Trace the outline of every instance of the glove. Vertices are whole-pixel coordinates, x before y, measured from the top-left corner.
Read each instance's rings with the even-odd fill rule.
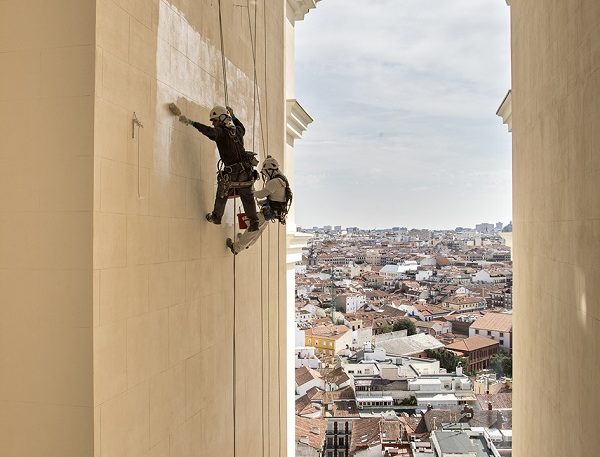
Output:
[[[185,116],[184,115],[180,115],[179,117],[179,121],[184,124],[187,125],[193,124],[191,123],[194,121],[192,121]]]
[[[168,106],[173,115],[177,116],[181,116],[182,114],[182,113],[178,106],[174,103],[170,103]]]
[[[226,108],[228,112],[232,118],[235,117],[233,109],[229,106],[226,107]]]

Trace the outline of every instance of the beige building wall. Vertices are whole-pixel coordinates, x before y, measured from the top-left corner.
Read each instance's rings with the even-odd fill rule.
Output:
[[[0,455],[80,457],[177,457],[219,455],[286,455],[285,300],[286,294],[285,229],[271,223],[260,242],[234,259],[223,243],[235,233],[233,204],[230,200],[222,226],[208,225],[203,216],[213,208],[217,151],[213,144],[195,130],[177,122],[165,106],[175,100],[189,117],[207,123],[210,106],[224,103],[217,0],[153,0],[8,0],[0,2],[0,69],[0,100],[0,331]],[[285,124],[284,71],[284,3],[272,1],[257,3],[257,67],[264,135],[270,153],[283,163]],[[247,9],[229,1],[222,1],[229,102],[247,127],[246,147],[253,148],[254,74]],[[257,120],[255,149],[264,156]],[[132,129],[133,112],[144,127]],[[254,28],[254,6],[250,17]]]
[[[92,294],[93,260],[92,256],[93,162],[95,3],[90,0],[8,0],[0,2],[0,456],[90,456],[93,450]]]
[[[600,183],[600,3],[596,0],[568,1],[512,0],[512,100],[514,219],[515,379],[514,455],[531,457],[586,456],[598,455],[600,444],[597,416],[600,404],[598,385],[600,370]]]

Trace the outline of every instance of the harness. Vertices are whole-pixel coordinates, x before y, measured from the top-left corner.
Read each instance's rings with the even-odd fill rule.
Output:
[[[255,157],[255,153],[244,150],[241,154],[238,149],[237,154],[238,162],[230,165],[224,165],[222,160],[218,160],[217,171],[217,178],[219,193],[220,197],[224,198],[228,196],[232,197],[236,197],[235,189],[252,187],[254,183],[258,178],[258,174],[254,168],[255,162],[258,163]],[[240,144],[241,142],[234,129],[224,128],[225,132],[229,135],[234,142]]]
[[[280,179],[285,185],[285,196],[286,200],[283,202],[279,202],[271,200],[267,198],[269,210],[272,212],[272,216],[271,220],[277,219],[284,226],[286,222],[286,218],[292,203],[293,198],[293,194],[289,185],[289,183],[286,177],[280,174],[276,174],[271,177],[271,179]]]

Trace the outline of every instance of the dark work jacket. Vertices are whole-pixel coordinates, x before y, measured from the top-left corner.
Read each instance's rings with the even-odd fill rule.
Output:
[[[224,127],[212,127],[196,122],[192,122],[193,126],[204,135],[210,139],[216,142],[220,157],[225,167],[244,161],[244,148],[243,137],[245,133],[245,129],[243,125],[237,118],[233,117],[232,119],[235,126],[235,130]]]

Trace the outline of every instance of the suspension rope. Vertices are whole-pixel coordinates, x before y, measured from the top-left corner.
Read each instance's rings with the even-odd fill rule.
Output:
[[[267,31],[266,8],[266,0],[263,3],[263,21],[264,43],[264,80],[265,100],[265,104],[266,136],[266,143],[265,147],[268,156],[269,144],[269,120],[268,97],[267,68],[267,58],[268,54],[267,43]],[[261,119],[261,127],[262,125],[262,117]]]
[[[253,141],[253,150],[256,150],[256,107],[258,101],[258,112],[260,127],[262,150],[261,159],[268,155],[269,139],[267,70],[267,52],[266,3],[263,1],[264,44],[264,64],[265,104],[266,118],[263,122],[256,61],[257,27],[257,1],[254,6],[254,30],[252,26],[250,11],[250,0],[247,0],[247,13],[253,60]],[[236,258],[234,254],[233,263],[233,370],[233,416],[234,456],[236,456],[237,448],[236,432],[237,416],[237,377],[236,324]],[[281,386],[280,359],[281,355],[280,342],[280,314],[279,310],[280,298],[280,277],[279,264],[280,260],[279,231],[278,226],[277,245],[277,288],[277,348],[277,370],[278,388],[279,446],[281,450]],[[264,317],[263,268],[263,241],[261,238],[261,351],[262,359],[261,382],[263,387],[262,416],[262,448],[264,457],[265,439],[264,364]],[[222,65],[225,103],[229,107],[226,65],[222,19],[221,0],[218,1]],[[270,343],[270,261],[267,261],[267,268],[267,342]],[[270,435],[270,416],[271,398],[270,389],[267,388],[267,425]],[[234,204],[233,240],[236,241],[236,209]],[[267,360],[267,370],[270,380],[271,366],[270,350]],[[268,232],[268,256],[270,260],[270,229],[269,223]],[[269,442],[267,455],[271,456],[271,447]],[[266,122],[266,140],[263,126]],[[259,155],[261,151],[259,147]]]
[[[257,35],[257,18],[258,2],[256,2],[254,12],[254,34],[252,31],[249,8],[248,9],[248,20],[250,32],[250,37],[252,46],[252,50],[254,73],[254,90],[255,104],[258,99],[258,112],[259,116],[261,140],[262,152],[261,157],[264,158],[268,153],[268,131],[267,134],[267,141],[265,141],[264,127],[264,123],[262,112],[262,107],[260,91],[258,89],[258,79],[256,57]],[[263,1],[263,16],[265,15],[266,7]],[[268,110],[268,101],[264,101],[267,106],[267,112]],[[264,82],[266,87],[266,72]],[[265,64],[266,62],[266,50],[265,52]],[[268,123],[268,112],[267,114],[267,125]],[[266,94],[266,88],[265,90],[265,96]],[[266,36],[265,41],[266,43]]]
[[[247,0],[247,6],[246,4],[248,23],[252,51],[253,65],[253,127],[252,131],[253,139],[252,143],[253,147],[252,151],[256,151],[256,111],[258,88],[256,56],[256,42],[257,6],[255,3],[254,14],[254,32],[252,27],[250,11],[250,0]],[[263,153],[261,156],[259,148],[259,156],[262,158],[264,154],[264,145],[263,148]],[[260,100],[259,102],[259,110],[260,108]]]
[[[222,63],[222,68],[224,89],[224,93],[225,105],[229,107],[228,96],[228,89],[227,80],[226,63],[224,45],[224,40],[222,19],[221,0],[218,0],[219,25],[220,33],[220,40]]]
[[[264,457],[265,453],[265,418],[267,418],[267,427],[270,427],[270,410],[265,415],[265,378],[264,374],[265,368],[264,364],[265,360],[264,342],[264,322],[265,318],[264,309],[264,286],[263,275],[264,267],[263,262],[264,256],[263,251],[264,241],[261,236],[260,260],[261,264],[260,272],[261,278],[261,438],[262,456]],[[247,10],[248,25],[251,44],[253,64],[253,107],[252,150],[256,152],[256,118],[258,91],[258,84],[256,58],[256,36],[257,26],[257,4],[254,5],[254,30],[252,27],[252,23],[250,11],[250,0],[247,0],[246,10]],[[259,147],[259,157],[264,160],[264,139],[262,150]],[[259,115],[260,117],[260,98],[258,100]],[[261,121],[261,134],[262,132],[262,119]],[[267,398],[269,389],[267,387]],[[269,278],[267,274],[267,282]]]
[[[237,364],[236,341],[236,254],[233,257],[233,320],[232,324],[233,328],[233,339],[232,350],[233,354],[232,358],[233,380],[232,404],[233,412],[233,441],[234,457],[236,456],[237,446],[236,434],[237,414]],[[233,220],[233,240],[236,241],[236,208],[234,203]]]
[[[281,325],[280,318],[281,320],[280,313],[281,308],[280,305],[280,289],[281,291],[280,274],[281,267],[280,260],[280,239],[281,225],[277,224],[277,276],[278,279],[277,284],[277,336],[278,360],[277,364],[278,370],[277,374],[278,384],[278,402],[279,406],[278,410],[279,424],[279,440],[280,454],[281,452],[282,423],[281,418],[281,340],[280,329]]]
[[[264,241],[261,235],[261,247],[260,251],[261,261],[261,328],[261,417],[262,447],[262,456],[264,457],[265,453],[265,404],[264,399],[265,387],[264,364],[264,347],[265,343],[264,338],[264,295],[263,266],[263,249]]]
[[[268,305],[267,328],[267,340],[269,343],[270,348],[270,326],[271,322],[270,317],[271,301],[270,303],[270,260],[267,265],[267,301]],[[271,425],[270,421],[271,403],[271,394],[270,389],[267,396],[267,403],[269,435],[269,441],[271,437]],[[270,250],[271,242],[270,223],[268,229],[268,255],[269,261],[270,259]],[[268,367],[269,379],[271,376],[271,351],[269,351],[267,362]],[[268,450],[268,456],[271,457],[271,446],[269,442]]]

